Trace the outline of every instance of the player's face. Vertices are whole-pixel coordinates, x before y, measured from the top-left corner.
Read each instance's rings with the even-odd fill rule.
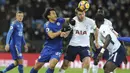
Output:
[[[22,13],[16,13],[16,20],[17,20],[21,22],[23,20],[24,14]]]
[[[85,16],[85,12],[82,12],[78,11],[77,14],[78,19],[81,21],[83,21],[83,20]]]
[[[53,21],[56,21],[57,19],[57,15],[55,11],[50,11],[49,19]]]

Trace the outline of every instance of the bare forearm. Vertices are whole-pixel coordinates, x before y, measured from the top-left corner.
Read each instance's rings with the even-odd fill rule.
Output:
[[[95,34],[95,42],[98,43],[98,28],[96,28],[95,31],[94,36]]]
[[[90,47],[94,49],[94,34],[92,32],[90,35]]]
[[[111,40],[111,36],[109,35],[107,35],[105,39],[106,40],[103,47],[104,49],[107,48],[107,47],[109,44]]]
[[[61,31],[57,31],[59,32],[48,32],[48,36],[52,39],[53,39],[61,34]]]

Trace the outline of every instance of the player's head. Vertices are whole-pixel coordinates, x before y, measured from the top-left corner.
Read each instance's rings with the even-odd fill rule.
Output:
[[[21,22],[22,21],[24,17],[24,13],[21,11],[17,11],[16,14],[16,20],[20,21]]]
[[[44,16],[47,20],[52,21],[56,21],[57,20],[57,16],[56,11],[52,8],[47,8],[44,13]]]
[[[85,17],[85,11],[81,10],[80,8],[76,8],[75,11],[77,18],[78,16],[79,21],[83,21],[83,20]]]
[[[100,27],[100,25],[104,23],[104,10],[101,8],[99,8],[96,14],[95,18],[95,22],[98,27]]]

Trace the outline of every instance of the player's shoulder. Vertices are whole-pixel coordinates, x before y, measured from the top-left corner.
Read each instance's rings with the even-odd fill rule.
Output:
[[[48,20],[44,25],[43,27],[46,28],[50,26],[49,24],[50,24]]]
[[[100,31],[108,29],[110,27],[108,25],[102,24],[99,29]]]
[[[64,23],[65,22],[65,18],[61,17],[58,17],[56,21],[57,22]]]
[[[88,26],[95,26],[95,22],[92,18],[86,17],[85,18],[85,23],[88,24],[90,25]]]
[[[86,17],[85,18],[86,23],[95,24],[95,22],[92,18]]]
[[[105,18],[104,20],[107,24],[108,23],[112,25],[112,22],[109,20]]]
[[[87,17],[84,18],[88,21],[94,22],[95,21],[91,18]]]
[[[57,20],[61,20],[65,18],[62,17],[58,17]]]
[[[17,23],[17,21],[15,20],[11,22],[11,25],[16,25]]]
[[[77,19],[78,21],[78,17],[76,16],[72,18],[76,21]]]

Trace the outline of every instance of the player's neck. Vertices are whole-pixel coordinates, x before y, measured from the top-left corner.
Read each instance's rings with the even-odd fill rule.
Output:
[[[50,19],[49,18],[49,22],[54,23],[55,23],[55,21]]]
[[[23,21],[16,20],[16,21],[21,22]]]
[[[79,19],[79,18],[77,19],[81,22],[85,20],[85,16],[83,19]]]

